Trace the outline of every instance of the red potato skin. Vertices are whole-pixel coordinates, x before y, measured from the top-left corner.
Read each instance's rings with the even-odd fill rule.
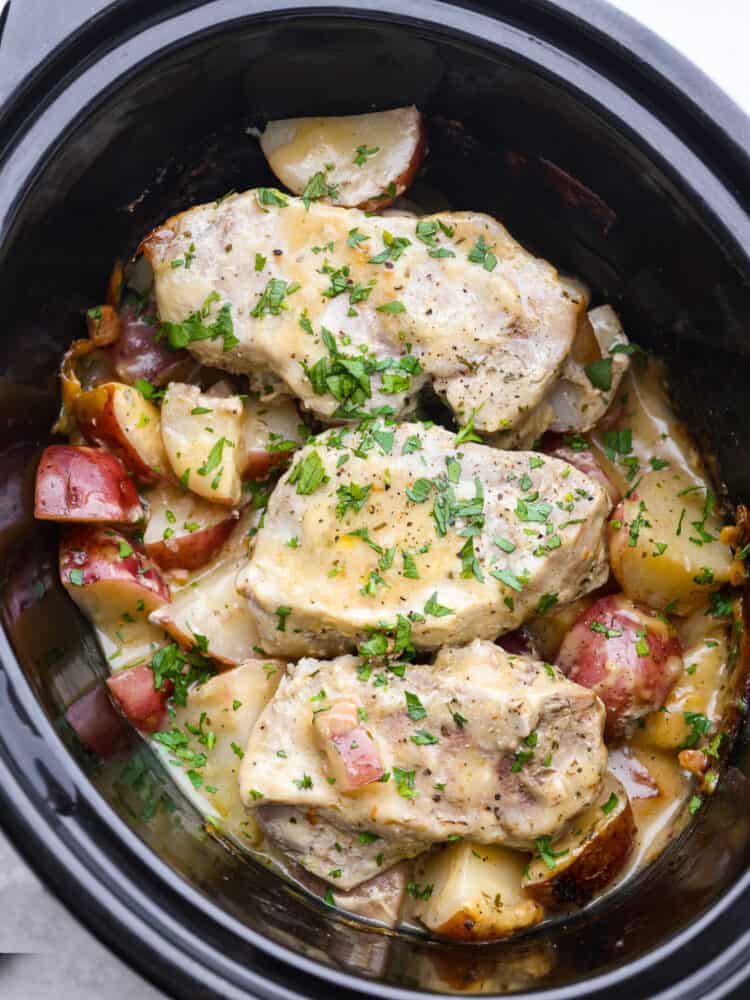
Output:
[[[363,727],[358,726],[343,735],[332,736],[331,740],[334,750],[339,756],[345,772],[349,789],[353,790],[364,786],[378,780],[383,775],[384,770],[377,747]]]
[[[118,383],[106,383],[78,395],[74,404],[74,411],[79,428],[87,439],[110,449],[123,461],[140,483],[149,484],[156,483],[165,476],[153,469],[141,456],[129,440],[127,434],[118,421],[115,411],[115,395]]]
[[[65,714],[65,718],[80,740],[87,748],[101,758],[106,759],[128,748],[135,737],[131,728],[123,717],[114,708],[104,685],[98,684],[72,703]]]
[[[605,705],[607,712],[607,734],[614,738],[628,736],[639,719],[660,708],[683,669],[682,652],[679,639],[671,626],[618,594],[601,598],[582,614],[564,638],[555,663],[569,679],[595,691]],[[636,647],[641,632],[648,647],[648,655],[640,656]],[[611,637],[591,629],[591,624],[621,633]]]
[[[173,688],[171,682],[166,681],[161,690],[154,689],[154,674],[147,665],[142,664],[117,673],[107,679],[107,687],[112,698],[128,721],[137,728],[146,732],[154,732],[161,728],[167,706],[167,702]]]
[[[604,487],[609,495],[613,505],[617,505],[622,499],[622,495],[619,489],[603,470],[590,450],[581,450],[577,451],[567,446],[555,447],[551,454],[556,457],[565,461]]]
[[[238,522],[238,518],[230,517],[218,523],[189,534],[176,535],[156,542],[146,543],[145,548],[148,555],[161,569],[166,571],[176,569],[195,570],[209,563],[218,550],[228,538]]]
[[[339,781],[346,791],[353,791],[379,779],[385,773],[377,746],[365,729],[359,724],[357,704],[349,699],[341,699],[333,702],[326,712],[314,716],[314,726],[319,746],[324,750]]]
[[[629,746],[625,745],[618,748],[609,754],[608,765],[609,769],[622,784],[626,790],[630,801],[654,798],[661,794],[659,786],[649,771],[635,755]]]
[[[134,485],[121,460],[99,448],[63,445],[53,445],[46,448],[41,458],[37,472],[35,495],[35,515],[37,519],[66,522],[128,524],[136,523],[145,515]]]
[[[401,195],[408,189],[421,166],[427,152],[427,136],[423,117],[420,113],[419,122],[419,136],[411,160],[403,172],[394,179],[397,194],[393,197],[383,197],[370,199],[356,206],[363,211],[377,212],[389,207]]]
[[[143,316],[137,314],[133,306],[125,306],[120,313],[120,334],[112,349],[112,358],[115,370],[119,379],[132,386],[139,377],[159,386],[175,379],[178,368],[192,361],[186,350],[174,351],[168,348],[165,341],[156,342],[155,337],[158,327]]]
[[[60,545],[59,564],[61,580],[74,598],[82,598],[76,603],[85,603],[86,588],[104,582],[118,582],[131,587],[145,603],[145,610],[149,613],[170,600],[169,589],[159,570],[136,545],[117,533],[90,526],[79,526],[70,529],[63,535]],[[71,582],[70,577],[71,570],[81,570],[82,581],[80,586]],[[121,542],[132,548],[132,553],[122,558],[119,552]]]

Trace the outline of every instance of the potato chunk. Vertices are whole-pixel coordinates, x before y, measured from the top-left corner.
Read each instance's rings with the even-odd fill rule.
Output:
[[[684,670],[664,703],[664,711],[655,713],[645,720],[645,727],[636,734],[635,741],[638,746],[668,750],[675,750],[693,745],[693,734],[700,735],[704,718],[714,728],[726,731],[730,727],[723,720],[731,695],[731,664],[726,624],[706,616],[701,608],[681,624],[680,634],[683,645]]]
[[[317,199],[323,197],[333,204],[373,211],[384,208],[405,191],[423,161],[426,146],[422,116],[415,106],[352,116],[297,118],[269,122],[260,140],[261,147],[273,171],[282,183],[295,194]]]
[[[544,915],[543,907],[522,890],[522,880],[526,859],[524,854],[503,848],[461,842],[450,845],[431,854],[417,868],[411,894],[417,898],[413,914],[434,934],[458,940],[483,941],[504,937],[539,923]]]
[[[598,799],[575,823],[569,833],[551,845],[549,838],[541,838],[538,844],[539,854],[530,862],[522,883],[532,897],[546,905],[584,904],[614,879],[623,868],[634,843],[635,825],[630,803],[625,789],[613,775],[607,775]]]
[[[154,483],[168,476],[169,470],[161,435],[159,410],[136,389],[123,383],[108,382],[77,395],[73,409],[78,424],[86,437],[109,448],[120,457],[136,478],[146,483]]]
[[[731,550],[719,541],[721,521],[713,508],[715,500],[706,486],[698,486],[683,476],[666,470],[650,473],[644,477],[633,496],[624,500],[613,513],[609,526],[609,546],[611,569],[627,597],[656,609],[680,615],[688,615],[706,602],[709,593],[728,581],[731,563]]]
[[[253,817],[246,814],[241,802],[238,776],[244,749],[256,720],[273,694],[284,672],[284,664],[278,660],[248,659],[236,667],[218,674],[202,685],[191,687],[186,706],[175,706],[175,713],[168,726],[182,732],[188,740],[188,749],[205,754],[206,762],[199,772],[203,780],[198,787],[210,807],[212,820],[223,832],[232,834],[245,843],[256,844],[261,836]],[[174,743],[160,743],[158,735],[155,740],[162,748],[173,749]],[[175,755],[176,766],[185,759]],[[183,763],[184,771],[192,765]]]
[[[231,506],[237,505],[241,499],[242,435],[243,406],[239,396],[221,398],[202,394],[197,386],[172,382],[166,391],[162,408],[162,436],[169,461],[181,484],[206,500]]]

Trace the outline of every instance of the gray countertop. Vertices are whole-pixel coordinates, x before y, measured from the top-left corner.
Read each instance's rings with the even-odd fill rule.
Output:
[[[40,883],[0,834],[0,967],[0,997],[7,1000],[100,1000],[103,996],[115,1000],[157,1000],[164,995],[142,980],[94,939]],[[703,69],[737,101],[750,111],[750,61],[746,56],[748,0],[712,0],[709,13],[705,0],[613,0],[614,4],[664,36]],[[5,30],[13,31],[13,7]],[[64,21],[64,3],[58,8]],[[0,0],[0,14],[7,1]],[[47,44],[43,36],[39,44]]]

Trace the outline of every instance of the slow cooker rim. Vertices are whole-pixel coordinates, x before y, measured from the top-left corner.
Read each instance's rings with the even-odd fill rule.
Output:
[[[28,859],[56,889],[68,907],[90,926],[95,923],[92,914],[83,912],[88,897],[94,901],[103,914],[110,910],[100,902],[105,894],[99,882],[99,894],[91,887],[97,883],[95,875],[88,869],[77,878],[76,884],[86,895],[81,899],[72,899],[66,890],[70,869],[69,864],[62,866],[53,849],[38,836],[28,814],[28,808],[34,801],[34,795],[30,787],[23,789],[18,775],[24,762],[18,757],[14,757],[13,748],[2,740],[2,765],[6,779],[0,786],[0,798],[3,802],[3,821],[11,837],[22,852],[28,855],[31,842],[35,845],[34,856]],[[648,952],[626,966],[559,990],[536,992],[534,996],[552,1000],[557,998],[590,995],[593,989],[603,988],[620,979],[625,970],[628,977],[638,975],[664,955],[677,951],[732,904],[750,881],[749,872],[728,895],[708,909],[694,925],[672,936],[658,948]],[[281,946],[259,936],[225,914],[218,914],[221,923],[227,926],[229,920],[236,925],[231,930],[274,957],[307,973],[343,986],[349,991],[367,989],[382,996],[395,997],[412,996],[427,997],[427,993],[388,987],[360,979],[302,957]],[[83,774],[60,746],[65,764],[59,778],[75,789],[74,798],[84,797],[102,827],[111,830],[119,823],[124,828],[115,834],[125,845],[143,869],[166,882],[166,877],[155,868],[168,869],[114,814],[98,795]],[[634,32],[640,39],[651,34],[614,9],[595,7],[587,0],[566,4],[544,0],[534,0],[533,7],[554,10],[561,21],[571,22],[577,30],[581,23],[576,23],[581,16],[592,17],[596,32],[606,31],[609,35],[604,40],[627,50],[627,41]],[[3,635],[0,651],[6,682],[10,682],[16,694],[24,703],[24,712],[38,733],[45,735],[42,741],[46,746],[58,739],[56,732],[39,705],[9,645]],[[658,39],[650,35],[648,44],[661,53],[665,66],[670,64],[670,77],[693,78],[695,91],[706,84],[705,79],[699,71]],[[727,143],[736,148],[736,142],[726,129],[734,129],[739,111],[728,98],[717,91],[710,97],[720,105],[712,114],[721,114],[723,103],[725,116],[719,126]],[[105,934],[100,923],[91,928],[107,940],[111,948],[127,957],[136,967],[140,964],[131,942],[123,943],[115,933]],[[304,11],[312,16],[317,13],[340,16],[376,14],[375,10],[317,5]],[[697,989],[710,978],[715,984],[720,975],[717,963],[723,964],[728,956],[720,955],[701,971],[693,985]],[[464,18],[487,17],[484,13],[450,4],[439,4],[425,0],[412,7],[434,11],[442,6],[461,11]],[[51,835],[55,820],[59,821],[59,814],[45,815],[46,801],[40,800],[35,805],[37,822],[45,821]],[[174,985],[173,964],[167,962],[163,970],[151,971],[160,985]],[[750,934],[746,934],[729,950],[734,954],[738,949],[745,958],[748,951]],[[206,911],[216,908],[209,901],[195,898],[187,903]],[[277,6],[261,4],[264,9],[253,13],[254,17],[278,13]],[[394,10],[390,12],[394,20],[405,22],[420,21],[411,15],[407,17]],[[304,996],[275,985],[273,996]],[[659,996],[697,996],[701,994],[669,991]],[[64,829],[56,831],[62,847],[71,855],[67,842],[63,842]],[[245,979],[256,974],[244,967],[238,967]],[[747,151],[741,150],[745,168],[750,168]],[[269,984],[255,982],[253,988],[266,991]],[[139,942],[143,944],[145,928],[140,927]],[[189,887],[184,884],[181,888],[183,899]],[[199,897],[198,893],[190,889],[191,896]],[[16,775],[12,771],[11,763],[15,765]],[[140,883],[136,891],[142,895]],[[112,6],[123,7],[123,2]],[[380,8],[389,6],[386,1]],[[148,60],[155,58],[152,52]]]

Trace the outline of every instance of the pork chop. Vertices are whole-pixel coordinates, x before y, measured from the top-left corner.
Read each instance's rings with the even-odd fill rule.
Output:
[[[275,838],[312,872],[349,889],[400,858],[413,856],[432,843],[458,838],[531,850],[538,838],[559,835],[598,794],[608,757],[603,738],[604,708],[594,693],[565,679],[554,668],[525,656],[512,656],[494,644],[477,640],[466,647],[441,649],[433,665],[411,665],[395,672],[382,661],[345,656],[329,661],[304,659],[289,670],[250,734],[240,773],[240,793],[247,808],[254,809],[269,838]],[[369,753],[378,760],[380,777],[350,789],[338,777],[341,759],[347,767],[352,761],[351,745],[356,739],[371,746]],[[355,705],[354,726],[344,744],[332,737],[322,720]]]
[[[394,629],[401,618],[409,622],[415,648],[433,650],[446,643],[465,643],[476,637],[492,639],[557,604],[567,604],[604,583],[608,573],[603,530],[611,502],[600,485],[562,460],[529,452],[505,452],[461,440],[441,427],[412,423],[393,426],[376,421],[360,431],[347,428],[323,433],[306,446],[275,488],[246,566],[238,574],[237,587],[249,600],[258,625],[261,645],[267,653],[292,658],[307,655],[334,655],[354,649],[377,629]]]
[[[203,363],[250,376],[265,395],[290,393],[322,421],[340,422],[384,406],[396,417],[407,413],[419,388],[429,380],[463,424],[474,411],[475,427],[485,432],[509,431],[540,403],[557,377],[570,350],[584,298],[545,261],[530,255],[493,217],[473,212],[448,213],[416,219],[409,215],[369,216],[360,211],[286,196],[271,189],[257,189],[188,210],[166,221],[143,241],[142,248],[153,267],[155,293],[164,336],[176,347],[186,347]]]

